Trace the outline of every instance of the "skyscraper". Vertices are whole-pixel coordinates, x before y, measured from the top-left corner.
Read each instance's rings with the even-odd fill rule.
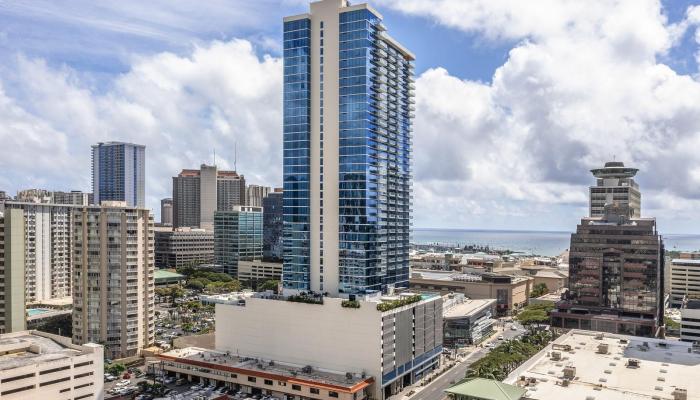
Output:
[[[262,207],[236,206],[230,211],[216,211],[214,218],[214,245],[215,263],[221,266],[224,273],[237,277],[238,269],[238,261],[262,260],[263,224]]]
[[[569,291],[551,314],[552,326],[654,337],[659,333],[659,328],[664,325],[664,246],[654,218],[639,218],[639,189],[631,178],[638,170],[625,168],[621,163],[607,163],[605,168],[593,171],[600,185],[591,188],[591,213],[596,215],[582,219],[571,239],[569,254]],[[599,206],[593,200],[605,202],[600,215]],[[599,198],[602,192],[606,194],[604,199]],[[593,190],[604,186],[604,191]]]
[[[603,215],[605,205],[615,203],[629,206],[633,218],[639,218],[641,210],[641,195],[638,184],[635,182],[634,177],[639,169],[633,168],[625,167],[623,162],[606,162],[604,167],[590,170],[596,179],[596,185],[589,188],[590,194],[589,202],[590,210],[589,217],[598,217]]]
[[[108,142],[92,145],[92,178],[94,201],[98,205],[103,201],[125,201],[128,206],[145,208],[145,146],[136,144],[117,142]]]
[[[154,341],[154,243],[153,220],[149,210],[129,207],[123,202],[107,202],[100,206],[74,207],[73,213],[73,342],[77,344],[100,343],[105,346],[105,356],[111,359],[136,356],[142,348],[150,346]]]
[[[282,259],[282,253],[283,216],[283,194],[281,189],[277,189],[273,192],[268,194],[262,201],[263,211],[263,256],[267,259]]]
[[[173,177],[173,226],[177,228],[182,227],[201,228],[213,231],[213,220],[215,211],[230,211],[236,206],[245,205],[245,179],[243,175],[239,175],[236,171],[219,171],[216,166],[209,166],[202,164],[199,170],[186,169],[181,171],[177,177]]]
[[[269,187],[257,185],[248,185],[246,189],[246,205],[258,207],[262,207],[262,203],[264,198],[268,195],[272,189]]]
[[[346,0],[324,0],[311,3],[309,13],[284,18],[284,288],[288,290],[327,292],[332,295],[383,290],[390,286],[408,287],[411,178],[410,159],[414,94],[412,54],[388,35],[380,14],[367,4],[350,5]]]
[[[173,198],[165,198],[161,200],[161,225],[173,225]]]

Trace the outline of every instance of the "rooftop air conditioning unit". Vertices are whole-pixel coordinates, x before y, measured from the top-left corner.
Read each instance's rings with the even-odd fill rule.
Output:
[[[687,400],[688,398],[686,389],[677,388],[672,392],[674,400]]]
[[[636,359],[629,359],[627,362],[626,366],[629,368],[638,368],[640,365],[640,361]]]
[[[551,354],[551,359],[555,361],[557,361],[561,360],[561,353],[557,351],[553,351]]]
[[[600,354],[608,354],[609,345],[605,343],[602,343],[598,345],[597,349],[597,353]]]
[[[570,379],[574,379],[574,378],[576,375],[576,367],[572,366],[568,366],[563,369],[564,377],[565,378]]]

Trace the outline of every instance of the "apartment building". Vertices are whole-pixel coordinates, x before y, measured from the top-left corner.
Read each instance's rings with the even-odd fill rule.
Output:
[[[258,207],[263,207],[263,200],[273,189],[270,187],[258,185],[248,185],[246,189],[246,205]]]
[[[161,225],[168,226],[172,226],[173,222],[173,198],[166,198],[161,200]]]
[[[123,202],[103,202],[102,206],[78,207],[73,209],[73,255],[73,342],[80,344],[93,342],[105,344],[105,356],[111,359],[136,356],[142,348],[150,346],[154,341],[154,244],[153,219],[149,210],[129,207]]]
[[[672,260],[670,264],[670,303],[672,307],[681,307],[685,299],[700,299],[700,253],[682,253],[680,258]]]
[[[97,143],[92,146],[92,173],[93,195],[94,204],[100,204],[104,201],[124,201],[128,206],[145,208],[145,146],[131,143],[115,142]]]
[[[221,266],[221,271],[234,277],[238,276],[238,262],[242,260],[250,261],[255,260],[262,260],[263,230],[262,207],[240,206],[235,206],[232,211],[216,211],[214,218],[214,245],[215,263]]]
[[[4,400],[35,399],[68,400],[80,400],[103,399],[103,364],[103,347],[97,344],[73,345],[69,338],[38,331],[20,331],[0,335],[0,397]]]
[[[263,211],[263,256],[268,259],[282,260],[283,254],[283,191],[277,187],[274,192],[269,193],[262,201]]]
[[[173,230],[155,230],[155,267],[160,269],[177,268],[199,264],[209,264],[214,262],[214,233],[203,229],[181,228],[176,228]]]

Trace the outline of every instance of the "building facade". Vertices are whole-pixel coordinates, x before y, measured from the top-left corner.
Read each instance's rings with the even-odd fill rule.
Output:
[[[332,294],[386,291],[389,286],[407,287],[409,271],[409,244],[412,183],[410,161],[414,94],[412,54],[386,33],[381,14],[366,4],[351,5],[345,0],[324,0],[311,3],[309,13],[284,18],[284,230],[284,286],[286,290],[326,292]]]
[[[51,203],[55,204],[78,205],[87,205],[94,204],[94,197],[92,193],[88,193],[80,191],[63,192],[59,191],[51,192]]]
[[[639,218],[641,211],[641,193],[638,185],[633,178],[639,170],[634,168],[625,167],[622,162],[607,162],[604,167],[590,170],[596,179],[596,185],[589,188],[589,217],[601,217],[604,213],[604,208],[606,204],[612,204],[616,203],[623,206],[628,206],[632,213],[632,218]]]
[[[397,296],[386,296],[374,301],[358,298],[359,308],[342,307],[343,299],[324,297],[322,304],[309,304],[290,301],[256,298],[246,299],[244,306],[216,304],[216,350],[266,360],[282,361],[294,365],[309,366],[313,369],[373,377],[375,382],[369,392],[369,397],[378,400],[387,398],[416,382],[438,366],[442,347],[442,298],[436,295],[424,296],[418,301],[382,311],[378,304],[415,296],[406,292]]]
[[[155,231],[155,267],[160,269],[177,268],[199,264],[209,264],[214,262],[214,233],[203,229],[177,228],[171,231]]]
[[[165,198],[161,200],[161,225],[168,226],[173,226],[173,198]]]
[[[137,356],[142,348],[152,345],[154,341],[154,245],[153,220],[149,210],[128,207],[122,202],[105,202],[102,206],[78,207],[73,210],[73,286],[73,342],[80,344],[93,342],[105,344],[105,357],[112,359]]]
[[[38,331],[22,331],[0,335],[0,396],[3,400],[26,399],[79,400],[99,400],[104,398],[103,389],[104,358],[102,346],[96,344],[76,345],[72,344],[69,338]]]
[[[223,272],[235,277],[238,273],[238,261],[262,260],[263,220],[261,207],[241,206],[235,206],[232,211],[216,211],[214,219],[214,245],[215,263],[221,266]]]
[[[633,218],[631,209],[625,205],[610,204],[605,206],[605,214],[601,217],[591,217],[582,219],[571,239],[569,258],[569,290],[565,300],[557,304],[557,309],[552,312],[552,326],[654,337],[663,324],[664,298],[663,292],[664,246],[653,218]]]
[[[693,258],[692,253],[684,253],[682,258],[673,259],[670,264],[670,303],[671,307],[681,308],[685,299],[700,299],[700,257]]]
[[[680,340],[687,342],[700,343],[700,299],[691,299],[685,301],[681,310],[681,319]]]
[[[99,204],[103,201],[125,201],[127,206],[145,208],[145,146],[131,143],[113,142],[92,145],[92,179],[94,204]]]
[[[283,267],[282,263],[272,262],[267,262],[257,260],[253,261],[238,261],[237,278],[244,286],[249,287],[256,288],[267,281],[272,280],[281,281]]]
[[[258,207],[263,207],[263,199],[272,191],[271,187],[262,186],[258,185],[248,185],[246,189],[246,205]]]
[[[263,211],[263,255],[265,259],[282,260],[283,252],[283,193],[279,188],[273,192],[268,194],[262,201]]]
[[[450,294],[443,297],[443,319],[444,323],[443,334],[443,343],[446,348],[457,348],[477,344],[488,338],[493,332],[493,326],[496,321],[494,318],[496,314],[496,299],[486,299],[476,300],[467,298],[462,294]]]
[[[24,253],[23,240],[20,240],[24,231],[24,219],[20,209],[8,210],[0,216],[0,277],[0,288],[2,288],[3,300],[0,304],[1,311],[0,316],[0,333],[8,333],[24,330],[26,326],[25,285],[24,268],[11,269],[11,265],[23,265]]]
[[[233,207],[245,204],[245,178],[234,171],[219,171],[217,167],[202,164],[199,170],[183,170],[177,177],[173,177],[173,227],[187,227],[213,230],[213,219],[215,211],[230,211]]]

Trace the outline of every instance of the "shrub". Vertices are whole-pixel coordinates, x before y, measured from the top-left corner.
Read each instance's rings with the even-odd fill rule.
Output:
[[[360,302],[356,300],[344,300],[341,302],[341,306],[345,308],[360,308]]]
[[[323,297],[320,295],[314,295],[312,294],[310,295],[303,292],[299,294],[287,297],[287,301],[311,304],[323,304]]]
[[[413,295],[413,296],[401,298],[397,300],[394,300],[377,304],[377,311],[384,312],[413,303],[418,302],[422,300],[422,295]]]

